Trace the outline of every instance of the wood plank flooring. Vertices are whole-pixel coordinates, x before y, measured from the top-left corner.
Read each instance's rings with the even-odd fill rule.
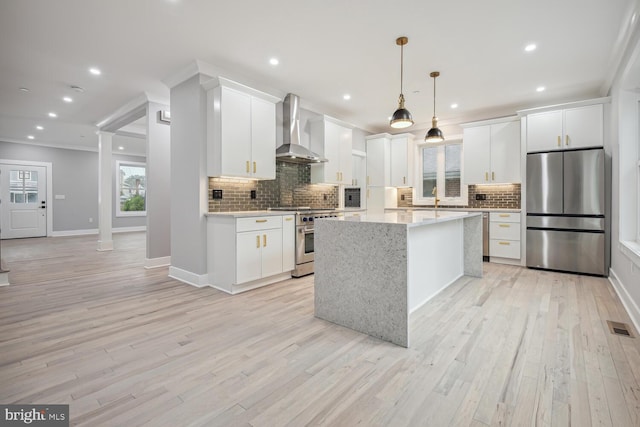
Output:
[[[293,426],[316,425],[343,426],[640,426],[640,339],[611,335],[605,320],[631,323],[611,286],[606,279],[531,270],[518,267],[484,263],[484,279],[462,278],[412,316],[412,349],[403,349],[313,317],[313,276],[291,280],[232,297],[211,288],[198,289],[167,278],[167,268],[144,270],[144,233],[116,234],[114,252],[96,252],[96,236],[2,241],[2,254],[12,285],[0,289],[0,403],[69,403],[72,426]]]

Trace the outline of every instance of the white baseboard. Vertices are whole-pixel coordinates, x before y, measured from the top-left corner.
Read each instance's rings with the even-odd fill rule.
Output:
[[[632,322],[635,327],[636,331],[640,331],[640,309],[633,299],[632,299],[627,290],[625,286],[620,280],[613,269],[610,267],[609,274],[609,280],[621,301],[627,312]]]
[[[96,227],[96,229],[71,230],[57,231],[53,231],[51,234],[52,237],[66,237],[70,236],[93,235],[97,235],[99,231]],[[112,233],[139,232],[142,231],[146,231],[146,226],[134,226],[130,227],[118,227],[112,229]]]
[[[168,266],[171,262],[171,256],[167,256],[165,257],[149,258],[145,258],[145,263],[144,268],[146,269],[150,269]]]
[[[112,251],[114,247],[113,244],[113,240],[103,241],[99,240],[98,243],[97,251]]]
[[[9,281],[8,272],[1,272],[0,275],[0,287],[4,286],[8,286],[10,284]]]
[[[169,277],[173,278],[184,283],[197,287],[203,287],[209,285],[209,281],[208,274],[199,275],[170,265],[169,272]]]

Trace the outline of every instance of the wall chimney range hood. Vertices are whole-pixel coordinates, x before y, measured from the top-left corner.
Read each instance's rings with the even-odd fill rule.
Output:
[[[283,145],[277,148],[276,153],[276,160],[301,164],[308,164],[326,162],[326,159],[308,149],[300,144],[300,125],[299,96],[290,93],[285,96],[283,103],[283,123],[284,127],[283,134]]]

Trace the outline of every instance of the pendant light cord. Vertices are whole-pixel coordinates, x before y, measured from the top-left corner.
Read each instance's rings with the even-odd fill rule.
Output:
[[[405,44],[401,45],[401,89],[400,93],[402,97],[403,94],[403,51],[404,45]]]
[[[436,111],[435,113],[436,103],[436,78],[434,75],[434,106],[433,110],[434,112],[433,116],[436,117]]]

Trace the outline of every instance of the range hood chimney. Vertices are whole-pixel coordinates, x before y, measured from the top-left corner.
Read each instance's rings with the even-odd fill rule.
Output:
[[[284,126],[283,137],[283,145],[277,148],[276,153],[276,160],[293,163],[308,164],[323,162],[328,160],[300,145],[300,139],[299,96],[290,93],[285,96],[283,103],[283,122]]]

